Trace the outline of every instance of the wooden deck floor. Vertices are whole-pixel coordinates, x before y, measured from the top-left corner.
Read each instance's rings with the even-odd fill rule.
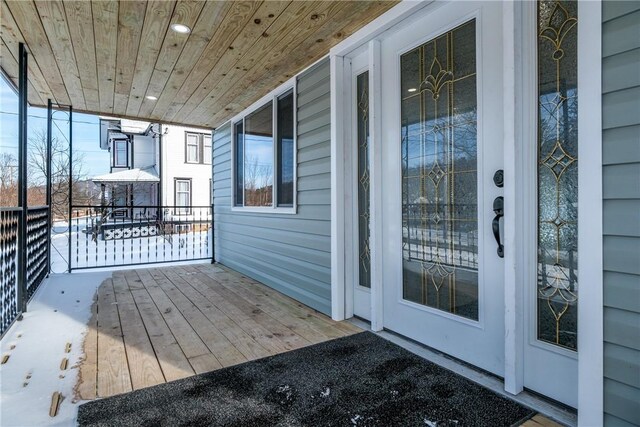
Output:
[[[206,264],[117,271],[99,287],[84,345],[85,358],[80,367],[80,378],[76,389],[78,398],[89,400],[115,395],[225,367],[359,332],[362,330],[349,322],[335,322],[328,317],[270,288],[225,267]],[[522,425],[526,427],[556,427],[561,426],[539,414]]]
[[[119,271],[103,282],[99,289],[84,346],[85,358],[80,367],[80,379],[77,389],[78,398],[85,399],[110,396],[182,378],[359,332],[359,328],[347,322],[337,322],[257,282],[224,267],[200,264],[195,265]]]

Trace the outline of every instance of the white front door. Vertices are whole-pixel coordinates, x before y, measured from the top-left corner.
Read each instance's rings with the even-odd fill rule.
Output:
[[[493,227],[497,225],[496,235],[500,234],[501,222],[494,211],[494,200],[503,193],[494,183],[494,173],[503,168],[502,23],[500,2],[453,2],[438,7],[425,16],[406,20],[382,38],[381,50],[382,106],[382,192],[383,320],[385,328],[406,336],[498,375],[504,374],[504,264],[499,254]]]

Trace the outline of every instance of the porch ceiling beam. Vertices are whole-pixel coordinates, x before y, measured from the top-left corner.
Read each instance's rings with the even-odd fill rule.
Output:
[[[2,0],[0,18],[2,24],[0,66],[15,81],[18,43],[24,42],[31,55],[29,78],[33,89],[28,98],[32,105],[45,107],[47,98],[58,104],[73,105],[76,111],[204,127],[215,127],[250,105],[261,96],[326,54],[330,48],[395,5],[399,1],[289,1],[203,1],[180,0],[156,1],[109,0],[91,1],[65,0]],[[178,34],[169,29],[172,23],[183,23],[192,29],[191,34]],[[154,95],[158,100],[146,100],[147,95]]]

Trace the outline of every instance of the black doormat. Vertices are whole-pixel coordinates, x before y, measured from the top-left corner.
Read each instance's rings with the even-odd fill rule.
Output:
[[[83,404],[79,409],[78,422],[82,426],[360,426],[505,426],[516,425],[535,414],[532,410],[419,357],[392,343],[369,332],[365,332],[293,351],[125,394]]]

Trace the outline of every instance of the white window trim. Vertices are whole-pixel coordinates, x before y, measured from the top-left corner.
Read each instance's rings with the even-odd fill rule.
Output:
[[[185,134],[185,163],[192,164],[201,164],[200,154],[201,146],[200,148],[201,140],[200,136],[203,134],[194,132],[186,131]],[[196,149],[196,161],[189,161],[189,146],[194,144],[189,144],[189,136],[192,135],[196,137],[196,141],[195,145]]]
[[[203,152],[202,164],[210,165],[212,164],[213,146],[213,139],[211,134],[203,133],[202,136],[202,154]],[[207,144],[205,144],[205,142],[207,138],[209,138],[209,142],[210,154],[208,157],[206,154],[206,148]]]
[[[192,207],[192,178],[174,178],[174,202],[175,206],[174,211],[174,215],[191,215]],[[178,205],[178,193],[188,193],[188,205]],[[183,182],[188,183],[188,191],[180,191],[178,188],[178,183]],[[187,212],[182,212],[183,208],[187,210]]]
[[[124,167],[128,167],[129,165],[128,141],[125,139],[114,139],[113,142],[114,151],[113,160],[114,165],[112,166],[119,168]],[[124,144],[124,154],[125,158],[124,160],[124,164],[121,164],[117,161],[119,160],[118,151],[118,147],[117,149],[119,143]]]
[[[251,106],[230,120],[231,144],[231,169],[232,185],[231,212],[244,212],[274,214],[286,214],[293,215],[297,214],[297,142],[298,138],[297,131],[297,77],[293,77],[283,84],[251,105]],[[235,205],[236,175],[236,138],[235,125],[239,122],[243,122],[243,133],[246,132],[244,121],[247,116],[265,106],[271,101],[273,108],[272,116],[273,124],[273,152],[274,170],[272,192],[272,206],[258,207],[253,207],[239,206]],[[293,97],[293,107],[294,115],[293,124],[294,130],[293,153],[293,202],[292,206],[277,206],[277,168],[278,164],[277,159],[276,141],[277,131],[277,102],[278,98],[285,94],[291,90]]]

